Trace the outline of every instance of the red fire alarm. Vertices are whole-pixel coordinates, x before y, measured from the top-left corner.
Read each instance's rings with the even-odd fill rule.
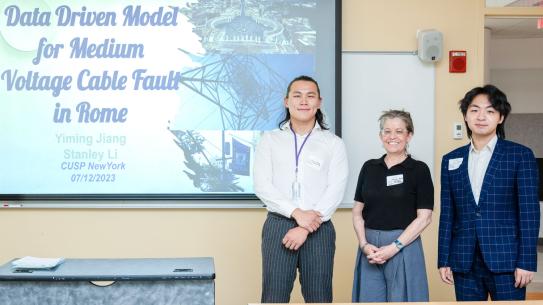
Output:
[[[449,72],[452,73],[464,73],[466,72],[467,60],[467,52],[465,51],[453,50],[454,51],[449,51]]]

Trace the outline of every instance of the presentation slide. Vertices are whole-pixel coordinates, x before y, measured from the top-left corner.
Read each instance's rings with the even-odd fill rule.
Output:
[[[320,81],[323,109],[329,125],[334,132],[337,44],[335,0],[286,0],[114,1],[0,0],[0,198],[7,199],[88,196],[117,195],[121,198],[164,196],[170,198],[227,195],[253,195],[252,166],[255,148],[263,131],[274,129],[285,114],[283,101],[288,83],[296,76],[309,75]]]

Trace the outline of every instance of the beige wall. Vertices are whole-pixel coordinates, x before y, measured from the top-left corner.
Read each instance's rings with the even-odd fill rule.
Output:
[[[0,210],[0,262],[5,262],[14,257],[29,255],[39,256],[90,257],[159,257],[214,256],[217,275],[216,286],[216,300],[218,305],[236,305],[259,301],[260,290],[260,231],[265,215],[263,209],[209,210],[188,209],[132,210]],[[443,60],[436,64],[436,164],[440,164],[440,156],[465,141],[455,141],[450,138],[452,122],[462,120],[457,110],[456,102],[470,88],[481,83],[483,75],[483,0],[343,0],[343,50],[416,50],[416,29],[435,28],[444,34],[444,51],[460,49],[468,51],[468,71],[464,74],[449,74],[446,52]],[[337,247],[334,280],[335,302],[350,302],[352,274],[356,244],[351,226],[350,211],[341,209],[333,218],[337,233]],[[423,236],[430,283],[431,301],[453,300],[452,290],[438,281],[436,267],[438,207],[433,221]],[[298,285],[292,301],[301,301]],[[352,170],[358,170],[359,165],[352,165]],[[436,195],[439,190],[439,184],[436,180]],[[437,169],[434,176],[440,177]]]

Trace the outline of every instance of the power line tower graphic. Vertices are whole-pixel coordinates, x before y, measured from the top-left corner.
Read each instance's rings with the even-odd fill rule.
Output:
[[[252,130],[273,128],[282,116],[284,108],[281,102],[283,95],[282,90],[287,82],[259,56],[247,54],[230,54],[226,55],[220,54],[218,59],[182,73],[180,81],[185,87],[195,92],[201,97],[214,105],[220,113],[221,124],[223,130]]]
[[[183,172],[192,180],[194,187],[204,192],[243,192],[244,188],[238,185],[238,176],[249,176],[250,156],[255,143],[243,143],[232,137],[229,141],[225,141],[225,130],[234,131],[261,130],[274,128],[285,112],[282,102],[283,94],[282,90],[287,83],[271,66],[265,59],[273,56],[259,56],[247,54],[222,54],[213,56],[205,56],[208,62],[204,62],[200,67],[186,71],[181,74],[180,82],[183,86],[196,93],[198,98],[192,102],[199,103],[206,101],[212,104],[220,114],[220,125],[221,141],[216,144],[221,152],[212,157],[205,148],[205,144],[212,142],[194,130],[170,130],[175,137],[174,141],[183,152],[185,158]]]

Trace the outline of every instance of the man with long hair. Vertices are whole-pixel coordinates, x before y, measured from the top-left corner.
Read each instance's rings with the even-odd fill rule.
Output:
[[[254,166],[254,186],[256,195],[264,202],[269,212],[262,233],[262,262],[263,268],[262,303],[288,303],[297,271],[299,269],[302,292],[305,302],[318,303],[332,302],[332,276],[335,247],[335,231],[330,218],[342,200],[347,180],[348,170],[345,146],[341,139],[327,130],[321,108],[322,100],[317,82],[309,76],[301,76],[296,78],[289,84],[284,102],[286,109],[286,117],[279,125],[279,129],[264,133],[256,151]]]

